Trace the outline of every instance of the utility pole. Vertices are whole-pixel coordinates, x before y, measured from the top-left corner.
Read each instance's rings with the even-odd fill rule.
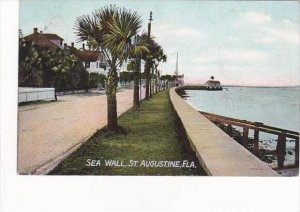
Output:
[[[152,15],[152,11],[150,11],[150,16],[148,26],[148,35],[149,39],[151,35],[151,21],[153,20]]]
[[[149,61],[151,65],[150,66],[150,71],[149,69],[150,75],[150,83],[149,87],[150,91],[149,94],[150,92],[150,97],[152,97],[153,91],[153,81],[152,77],[153,71],[153,66],[152,61]],[[152,15],[152,11],[150,11],[150,16],[148,26],[148,36],[150,40],[151,37],[151,21],[153,20]]]
[[[145,99],[149,99],[147,98],[151,97],[151,78],[150,74],[151,70],[151,65],[152,65],[150,60],[148,59],[147,58],[145,65],[144,73],[145,73],[146,84],[145,89],[146,89],[145,92]],[[151,23],[153,19],[152,16],[152,11],[150,11],[150,16],[148,26],[148,36],[149,40],[151,36]]]

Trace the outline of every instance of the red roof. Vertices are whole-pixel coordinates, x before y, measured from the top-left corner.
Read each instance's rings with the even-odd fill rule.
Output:
[[[83,50],[77,50],[77,49],[73,47],[69,47],[69,48],[74,55],[75,55],[83,61],[95,62],[99,60],[104,63],[105,63],[105,59],[103,53],[102,53],[99,51]]]
[[[56,34],[48,33],[42,33],[42,35],[44,35],[47,39],[52,40],[64,40],[64,39],[60,37]]]
[[[44,48],[55,48],[59,47],[44,36],[41,34],[37,33],[36,35],[32,34],[29,35],[24,37],[24,39],[28,42],[33,43],[38,46]]]

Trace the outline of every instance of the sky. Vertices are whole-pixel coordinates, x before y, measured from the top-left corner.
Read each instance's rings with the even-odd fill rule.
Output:
[[[95,10],[111,4],[129,9],[138,13],[143,21],[141,31],[146,31],[149,17],[149,11],[153,11],[153,17],[151,34],[163,48],[169,60],[159,66],[163,74],[173,74],[176,67],[176,53],[178,52],[179,73],[184,74],[186,83],[205,83],[212,75],[223,84],[232,85],[267,86],[281,86],[300,85],[300,64],[299,31],[300,9],[298,1],[193,1],[165,0],[139,1],[135,0],[119,1],[110,1],[92,0],[88,1],[72,0],[59,1],[55,0],[21,0],[20,5],[20,28],[24,35],[32,33],[34,26],[47,33],[56,33],[69,44],[75,40],[75,46],[80,47],[82,43],[76,43],[77,39],[74,33],[74,22],[78,16],[90,14]]]

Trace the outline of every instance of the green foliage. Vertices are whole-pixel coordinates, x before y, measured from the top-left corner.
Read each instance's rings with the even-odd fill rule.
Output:
[[[19,58],[19,84],[20,86],[33,87],[42,87],[43,83],[42,74],[43,76],[42,69],[42,60],[37,49],[35,48],[20,45]]]
[[[28,87],[55,87],[57,91],[73,90],[78,89],[88,89],[88,73],[85,69],[80,61],[72,54],[67,51],[62,50],[58,48],[56,49],[44,49],[37,47],[22,44],[19,48],[19,86]]]
[[[101,84],[101,85],[104,89],[105,85],[106,77],[104,74],[94,73],[90,73],[90,77],[89,75],[90,81],[90,86],[88,87],[93,88],[98,88],[98,85]]]
[[[135,71],[138,67],[137,68],[138,64],[137,60],[131,60],[127,65],[127,71]]]
[[[130,72],[120,72],[120,74],[119,81],[122,82],[129,82],[133,81],[134,77],[134,73]]]
[[[143,54],[142,57],[145,60],[151,60],[153,64],[154,62],[154,60],[161,62],[161,61],[166,62],[167,58],[167,57],[164,53],[162,47],[155,41],[153,37],[151,37],[149,38],[147,34],[143,33],[140,37],[140,39],[144,42],[147,47],[149,51]]]
[[[162,75],[160,78],[160,80],[162,80],[175,81],[176,79],[176,77],[169,75]]]
[[[136,12],[132,12],[124,8],[120,8],[112,5],[93,11],[92,15],[84,15],[77,18],[75,22],[75,33],[81,41],[87,41],[89,45],[93,48],[98,48],[102,50],[105,54],[109,63],[111,70],[115,70],[115,68],[128,58],[132,47],[132,39],[136,36],[137,32],[141,27],[141,21],[140,17]]]
[[[97,42],[95,38],[91,37],[90,36],[87,40],[87,46],[92,50],[99,50],[99,47]]]

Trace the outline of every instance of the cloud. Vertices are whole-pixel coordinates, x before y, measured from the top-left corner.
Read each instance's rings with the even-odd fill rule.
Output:
[[[271,16],[265,13],[261,12],[246,12],[241,14],[240,15],[240,21],[244,23],[255,24],[263,24],[271,22],[272,20]]]
[[[221,48],[217,49],[214,49],[202,54],[198,56],[192,62],[205,64],[206,63],[212,63],[220,61],[224,61],[245,62],[256,62],[266,60],[269,58],[269,55],[265,52],[257,50],[243,49],[242,49]]]
[[[252,37],[256,37],[254,40],[256,43],[263,44],[286,43],[285,44],[299,45],[299,35],[298,26],[291,22],[284,21],[281,25],[275,26],[265,26],[260,28],[256,31],[256,35]]]
[[[188,39],[201,39],[206,38],[206,34],[203,32],[199,30],[194,28],[181,26],[181,27],[169,25],[170,24],[162,24],[155,28],[154,34],[157,38],[158,39],[165,41],[180,39],[182,39],[180,41]]]
[[[273,41],[279,41],[291,44],[299,44],[299,32],[294,29],[288,29],[284,28],[280,29],[276,28],[266,28],[262,30],[265,32],[265,37],[269,37],[269,39],[273,39]]]
[[[284,71],[280,69],[278,70],[268,67],[256,67],[255,65],[249,66],[227,66],[219,67],[215,65],[204,66],[199,64],[193,71],[193,76],[185,76],[185,83],[204,83],[213,75],[218,80],[220,80],[223,85],[227,84],[238,85],[245,85],[268,86],[284,86],[299,85],[299,78],[295,71],[289,70]],[[282,73],[293,73],[293,78],[287,77],[282,77]]]
[[[299,26],[291,21],[287,19],[281,20],[273,20],[269,14],[261,12],[246,12],[240,14],[240,19],[236,22],[235,26],[243,30],[248,30],[251,34],[255,43],[268,45],[269,44],[273,44],[279,42],[289,44],[294,44],[299,45]]]
[[[277,40],[275,38],[267,37],[262,37],[254,39],[255,42],[261,44],[271,44],[275,42]]]
[[[294,24],[289,20],[283,20],[282,23],[283,23],[290,26],[294,26]]]
[[[195,37],[202,37],[203,35],[204,34],[199,31],[191,28],[177,28],[179,29],[175,29],[170,32],[173,34],[173,35],[178,37],[178,38]]]

